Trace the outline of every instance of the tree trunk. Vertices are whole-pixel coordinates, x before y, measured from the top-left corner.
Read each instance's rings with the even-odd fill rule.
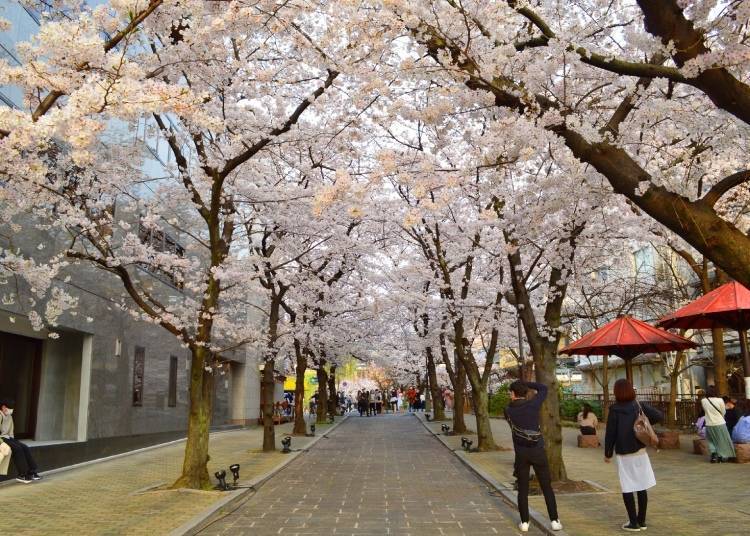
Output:
[[[677,352],[673,368],[670,372],[670,392],[669,397],[668,412],[666,420],[666,426],[673,429],[676,425],[676,404],[678,379],[681,371],[682,363],[685,353],[681,351]]]
[[[545,448],[549,464],[551,477],[555,481],[567,481],[567,475],[562,456],[562,435],[560,414],[559,387],[556,377],[555,369],[556,361],[556,349],[545,343],[545,350],[543,356],[534,356],[537,382],[544,384],[548,387],[548,395],[541,408],[541,430],[545,439]]]
[[[729,390],[727,374],[726,354],[723,339],[723,328],[714,328],[712,331],[715,386],[718,392],[719,396],[725,396],[729,395]]]
[[[478,390],[472,389],[472,396],[474,403],[478,440],[477,449],[480,451],[488,451],[497,450],[497,446],[495,442],[491,428],[491,423],[489,415],[489,396],[486,388]]]
[[[444,404],[441,392],[437,380],[437,373],[434,358],[431,347],[427,347],[426,350],[429,387],[431,398],[433,414],[433,420],[445,420]]]
[[[295,341],[296,361],[296,378],[294,404],[295,417],[293,431],[293,435],[305,435],[307,432],[307,427],[304,415],[304,397],[305,391],[304,387],[305,373],[307,369],[307,359],[304,353],[298,350],[299,343]]]
[[[497,446],[494,440],[490,424],[489,411],[489,398],[486,383],[481,380],[478,369],[475,365],[466,367],[468,380],[471,386],[471,395],[472,405],[474,410],[478,437],[477,449],[481,451],[488,451],[497,450]]]
[[[181,476],[172,484],[171,488],[211,489],[211,483],[207,467],[208,460],[209,434],[212,410],[214,378],[212,372],[205,370],[207,358],[209,354],[205,347],[193,347],[191,351],[190,394],[187,438]]]
[[[319,366],[316,370],[316,373],[318,381],[318,399],[316,419],[316,423],[323,424],[327,422],[326,412],[328,405],[327,387],[328,379],[328,375],[325,369],[325,364],[324,360],[320,360]]]
[[[460,360],[456,358],[455,363],[455,369],[456,381],[454,385],[454,399],[453,422],[453,432],[457,434],[466,433],[467,429],[465,424],[464,413],[466,382],[466,372],[464,367]]]
[[[264,367],[262,380],[263,384],[263,425],[264,429],[263,440],[263,452],[271,452],[276,450],[275,439],[275,428],[273,419],[274,409],[274,389],[275,385],[274,376],[274,370],[275,364],[274,360],[266,360]]]
[[[334,416],[337,414],[338,398],[336,388],[336,364],[331,364],[328,378],[327,382],[328,388],[328,414]]]

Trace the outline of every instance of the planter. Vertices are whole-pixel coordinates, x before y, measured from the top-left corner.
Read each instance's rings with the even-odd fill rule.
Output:
[[[680,449],[680,437],[678,431],[673,431],[669,430],[667,431],[663,431],[657,432],[657,436],[659,440],[658,447],[660,449]]]

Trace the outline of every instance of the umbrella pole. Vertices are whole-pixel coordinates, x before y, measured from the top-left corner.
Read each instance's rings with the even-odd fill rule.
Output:
[[[750,353],[748,349],[747,331],[743,330],[738,330],[739,342],[744,374],[745,392],[746,399],[750,399]]]
[[[633,368],[632,359],[625,359],[625,361],[626,379],[631,383],[629,384],[633,385]]]

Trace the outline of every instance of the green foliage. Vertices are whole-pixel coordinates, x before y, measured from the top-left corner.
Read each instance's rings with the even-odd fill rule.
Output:
[[[567,398],[560,401],[560,417],[567,420],[576,420],[578,414],[583,408],[584,403],[588,403],[597,417],[601,420],[603,415],[601,405],[599,402],[592,400],[588,400]]]
[[[511,399],[510,400],[509,384],[503,384],[495,393],[490,396],[489,401],[489,411],[491,416],[502,416]]]

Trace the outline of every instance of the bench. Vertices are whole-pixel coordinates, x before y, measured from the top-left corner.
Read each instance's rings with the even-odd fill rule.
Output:
[[[579,448],[597,448],[601,445],[597,435],[585,435],[579,434],[578,437],[577,444]]]

